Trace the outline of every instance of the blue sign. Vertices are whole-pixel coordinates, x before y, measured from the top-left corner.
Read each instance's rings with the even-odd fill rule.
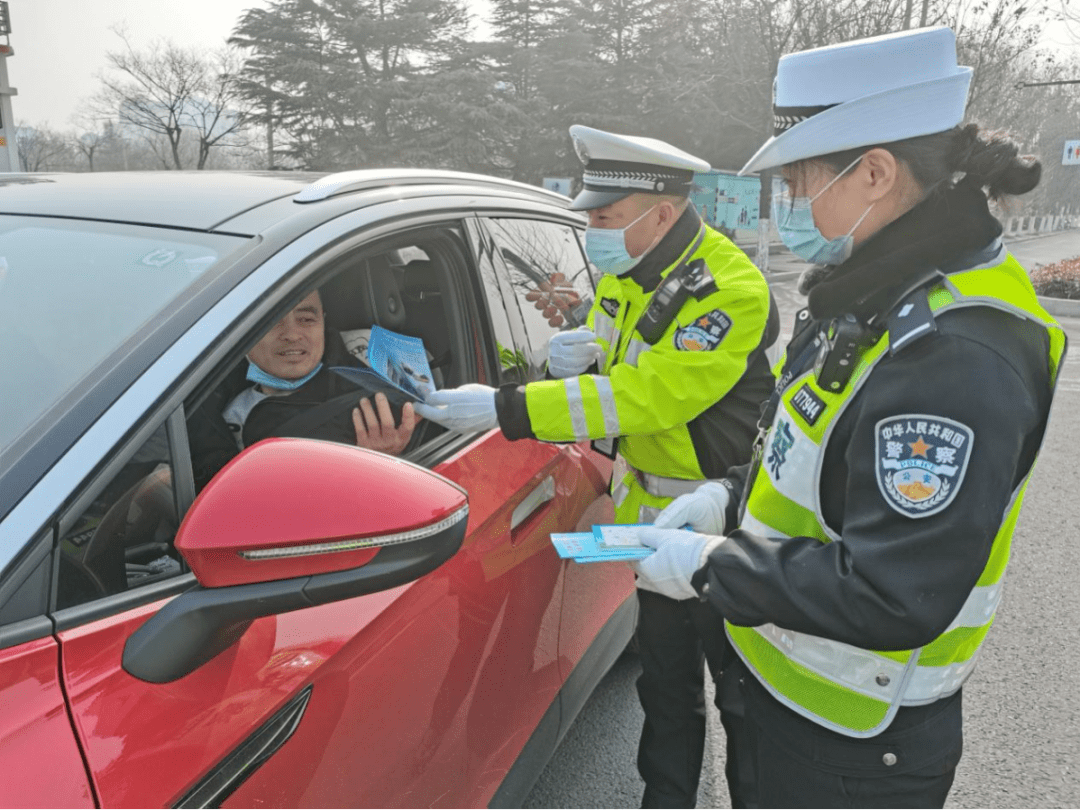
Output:
[[[692,191],[690,199],[704,220],[715,227],[721,225],[729,230],[756,230],[758,226],[760,191],[760,180],[756,177],[739,177],[734,173],[714,171],[695,174],[694,183],[700,190]]]

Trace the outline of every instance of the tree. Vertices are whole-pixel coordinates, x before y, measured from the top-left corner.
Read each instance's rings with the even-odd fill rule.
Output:
[[[67,138],[62,134],[44,125],[37,127],[31,127],[24,124],[17,127],[15,135],[19,162],[24,172],[52,171],[64,169],[71,156],[70,148]]]
[[[115,29],[125,48],[106,54],[110,70],[101,75],[103,88],[96,103],[97,113],[103,117],[115,117],[121,126],[141,133],[149,146],[157,152],[166,168],[182,169],[194,161],[196,169],[205,169],[212,150],[229,144],[249,123],[248,103],[241,97],[237,77],[241,62],[238,55],[227,50],[209,54],[199,49],[181,47],[169,41],[157,41],[144,51],[135,50],[123,29]],[[196,143],[193,159],[182,148],[186,137]]]
[[[242,85],[246,96],[259,104],[263,121],[288,138],[287,151],[303,165],[312,168],[334,168],[344,165],[398,164],[398,141],[410,137],[409,105],[399,103],[417,94],[415,82],[438,73],[442,65],[460,50],[468,19],[461,0],[271,0],[267,9],[251,9],[241,17],[230,41],[249,52]]]

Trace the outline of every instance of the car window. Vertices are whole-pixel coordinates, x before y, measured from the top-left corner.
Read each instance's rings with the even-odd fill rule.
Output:
[[[411,459],[445,430],[439,424],[420,419],[412,433],[391,446],[371,443],[357,435],[353,414],[361,399],[385,394],[396,426],[401,426],[404,404],[412,398],[395,386],[395,372],[407,367],[411,377],[439,389],[475,380],[474,363],[460,343],[469,319],[454,282],[461,269],[460,230],[441,228],[396,237],[383,249],[364,248],[334,260],[315,287],[294,293],[290,301],[299,308],[315,294],[322,313],[317,341],[308,344],[297,334],[272,338],[280,320],[240,346],[217,382],[188,401],[187,425],[195,489],[199,492],[241,449],[266,438],[288,436],[355,444]],[[270,397],[249,360],[288,350],[295,359],[310,351],[310,360],[298,372],[313,375],[293,391],[282,390]],[[375,327],[423,344],[422,363],[403,356],[404,367],[370,351]],[[269,366],[260,370],[290,380],[289,368]],[[430,378],[422,368],[424,361],[430,370]]]
[[[523,318],[528,338],[528,362],[531,367],[542,367],[546,359],[548,341],[555,332],[584,325],[593,299],[593,283],[574,228],[559,223],[522,219],[491,219],[489,224],[498,254],[501,258]]]
[[[502,268],[501,261],[495,258],[495,245],[488,230],[473,222],[470,230],[477,270],[476,277],[482,289],[482,300],[486,307],[493,340],[498,354],[498,384],[523,383],[531,379],[527,362],[528,342],[508,276]]]
[[[179,575],[184,569],[173,543],[178,523],[169,438],[163,424],[107,482],[92,485],[90,502],[77,515],[60,537],[60,562],[57,589],[57,609],[67,608]]]
[[[5,380],[15,381],[0,399],[0,452],[12,444],[31,424],[143,326],[170,308],[220,257],[248,240],[242,238],[140,226],[0,215],[0,341],[19,350],[7,352],[1,366]]]

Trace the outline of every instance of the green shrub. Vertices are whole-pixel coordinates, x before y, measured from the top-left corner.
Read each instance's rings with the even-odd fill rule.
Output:
[[[1067,299],[1080,299],[1080,256],[1046,265],[1040,267],[1031,274],[1031,280],[1037,294],[1043,296]]]

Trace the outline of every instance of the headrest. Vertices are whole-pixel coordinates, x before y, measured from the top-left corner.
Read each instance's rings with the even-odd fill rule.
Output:
[[[340,273],[322,287],[321,296],[329,327],[339,331],[370,327],[376,324],[385,328],[397,331],[405,324],[406,314],[396,275],[386,256],[377,256]]]
[[[422,293],[427,295],[440,293],[438,274],[431,260],[415,259],[406,264],[402,269],[401,276],[401,284],[404,294],[413,298]]]

